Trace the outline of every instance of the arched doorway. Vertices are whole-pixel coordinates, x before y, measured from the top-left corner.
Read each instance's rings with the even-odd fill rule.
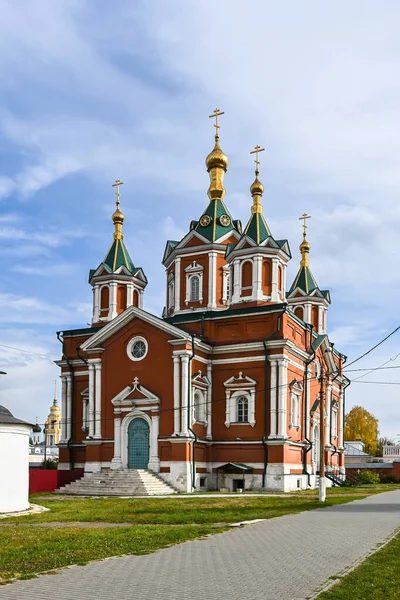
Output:
[[[149,448],[150,444],[149,433],[149,425],[143,418],[135,418],[129,423],[128,430],[128,468],[135,469],[147,469],[149,461]]]
[[[319,471],[320,461],[320,428],[319,424],[318,424],[314,426],[313,442],[313,461],[315,465],[317,471]]]

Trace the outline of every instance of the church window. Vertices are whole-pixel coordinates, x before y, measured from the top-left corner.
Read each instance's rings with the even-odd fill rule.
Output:
[[[190,277],[190,301],[199,301],[200,295],[200,282],[199,277],[197,275]]]
[[[100,296],[100,309],[103,310],[108,310],[109,306],[109,287],[104,285],[101,289]]]
[[[296,307],[294,312],[297,317],[303,320],[304,316],[304,311],[303,307]]]
[[[138,361],[143,359],[147,354],[148,350],[148,346],[146,341],[143,337],[139,336],[132,339],[128,344],[127,349],[127,353],[130,359],[134,361]]]
[[[248,417],[249,413],[248,406],[248,400],[247,396],[240,396],[237,400],[237,422],[247,423],[249,419]]]
[[[230,279],[230,274],[227,274],[226,279],[226,297],[229,302],[230,297],[230,293],[231,287],[230,283],[231,277]]]
[[[127,306],[127,289],[125,285],[119,285],[117,289],[117,310],[118,314],[119,314],[125,310]]]
[[[282,269],[281,265],[278,265],[278,290],[281,291],[282,291],[283,285],[283,278]]]
[[[291,397],[291,426],[294,427],[300,427],[300,398],[298,394],[292,392]]]
[[[332,424],[331,428],[332,432],[332,437],[337,437],[337,412],[338,411],[334,410],[332,412]]]
[[[241,289],[242,295],[251,296],[252,292],[252,280],[253,266],[251,261],[245,261],[242,266],[242,274]]]
[[[204,414],[205,416],[205,399],[203,393],[199,390],[195,390],[193,398],[194,410],[194,420],[197,422],[205,422]]]
[[[174,305],[174,283],[172,280],[168,285],[168,308],[172,308]]]

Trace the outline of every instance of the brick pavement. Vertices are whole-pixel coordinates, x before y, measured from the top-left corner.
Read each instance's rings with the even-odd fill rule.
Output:
[[[144,556],[129,556],[98,561],[83,567],[74,567],[62,571],[57,575],[43,575],[34,580],[20,581],[0,588],[0,600],[42,600],[47,597],[62,600],[132,600],[214,600],[304,600],[324,584],[328,578],[351,566],[400,527],[400,490],[374,496],[348,504],[273,519],[192,542],[188,542]]]

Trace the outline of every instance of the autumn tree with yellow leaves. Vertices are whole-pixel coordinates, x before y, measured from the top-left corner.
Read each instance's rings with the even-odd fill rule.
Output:
[[[345,418],[344,437],[346,441],[354,441],[358,439],[361,439],[365,446],[365,451],[370,454],[375,455],[377,449],[378,439],[378,419],[364,408],[360,406],[354,406]]]

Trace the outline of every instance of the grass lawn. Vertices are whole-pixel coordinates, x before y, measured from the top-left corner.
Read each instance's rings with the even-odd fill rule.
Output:
[[[399,567],[400,547],[400,533],[393,540],[349,574],[343,577],[339,583],[329,590],[319,595],[317,600],[383,600],[398,600],[400,596],[400,571]]]
[[[374,485],[363,485],[352,487],[332,487],[327,489],[327,496],[352,495],[356,496],[360,494],[366,496],[386,492],[393,491],[400,488],[400,484],[378,484]],[[297,492],[298,494],[308,496],[318,496],[318,490],[313,489],[311,490],[306,490]]]
[[[241,497],[236,496],[230,497],[207,497],[179,498],[171,496],[162,499],[124,498],[73,498],[36,500],[34,495],[30,500],[51,509],[50,511],[24,517],[5,519],[1,522],[27,523],[56,522],[103,522],[141,524],[162,524],[169,525],[229,523],[260,518],[269,518],[296,513],[321,507],[317,497],[296,496],[280,497],[257,496]],[[328,498],[324,506],[329,506],[353,500],[352,496]]]
[[[0,584],[15,578],[30,578],[39,573],[76,564],[84,564],[91,560],[126,554],[145,554],[170,545],[176,544],[210,534],[223,531],[209,526],[189,526],[172,527],[162,526],[125,527],[82,529],[77,529],[10,526],[1,528],[0,533]]]

